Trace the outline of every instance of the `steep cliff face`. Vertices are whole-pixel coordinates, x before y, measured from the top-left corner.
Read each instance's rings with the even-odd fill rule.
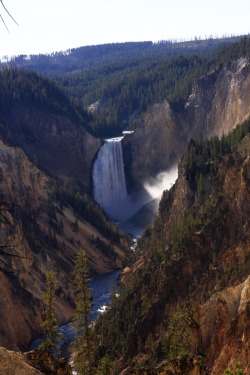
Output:
[[[185,105],[184,110],[180,113],[174,112],[166,101],[155,105],[150,113],[147,113],[141,124],[136,130],[134,134],[128,136],[124,141],[124,149],[125,159],[129,164],[128,173],[130,184],[137,187],[142,185],[148,176],[152,176],[162,171],[167,169],[179,160],[185,149],[189,138],[205,138],[215,135],[222,136],[222,134],[226,134],[250,115],[250,67],[248,59],[243,58],[235,62],[225,65],[219,70],[214,71],[210,74],[199,79],[194,86],[192,92]]]
[[[203,340],[206,347],[207,357],[207,363],[211,369],[211,374],[221,375],[226,367],[233,368],[236,363],[240,362],[244,368],[246,375],[250,369],[249,359],[250,341],[249,311],[250,297],[250,275],[244,282],[233,287],[223,289],[223,290],[214,294],[202,307],[201,315],[202,319],[205,323],[201,328]]]
[[[189,137],[210,137],[216,135],[220,137],[224,134],[228,134],[236,125],[246,119],[249,115],[250,91],[250,66],[249,62],[246,58],[242,58],[234,63],[225,64],[220,70],[212,72],[210,75],[201,78],[197,81],[187,102],[185,108],[183,115],[185,120],[190,127]]]
[[[56,296],[56,313],[60,324],[70,319],[73,311],[73,298],[71,282],[75,256],[80,247],[85,247],[92,275],[108,272],[123,266],[130,251],[125,237],[119,241],[119,234],[115,226],[109,228],[109,239],[92,225],[79,213],[77,214],[66,194],[60,193],[60,185],[31,163],[22,150],[9,147],[0,142],[0,197],[1,201],[11,202],[11,211],[6,213],[9,223],[4,222],[0,223],[1,246],[7,246],[2,249],[14,256],[0,254],[0,281],[1,285],[0,334],[2,344],[11,349],[27,349],[29,342],[41,332],[42,310],[41,298],[45,291],[45,273],[52,269],[56,271],[59,284]],[[116,235],[116,239],[112,240],[112,233]],[[83,198],[79,198],[79,205]]]
[[[5,142],[12,146],[22,148],[28,156],[33,162],[37,163],[40,168],[60,180],[69,184],[76,189],[90,192],[91,186],[91,167],[96,154],[101,144],[100,140],[93,137],[81,126],[74,125],[68,118],[43,111],[34,110],[19,106],[15,106],[8,115],[1,116],[1,128],[0,133]]]

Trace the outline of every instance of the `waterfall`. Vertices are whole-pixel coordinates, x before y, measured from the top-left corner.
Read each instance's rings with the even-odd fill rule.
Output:
[[[136,222],[136,227],[145,227],[150,224],[158,207],[159,200],[164,189],[169,189],[177,177],[177,165],[167,171],[161,173],[145,182],[143,189],[130,195],[127,194],[122,149],[122,142],[123,137],[116,138],[106,139],[99,152],[93,168],[93,192],[94,198],[102,207],[110,219],[119,223],[120,228],[131,233],[134,229],[125,230],[124,223],[129,221]],[[148,224],[145,224],[145,217],[148,217]],[[149,204],[142,212],[141,209],[147,204]],[[136,213],[138,219],[132,219]]]
[[[109,217],[115,220],[122,220],[126,219],[126,207],[127,193],[124,169],[122,146],[121,140],[122,142],[123,137],[118,137],[116,138],[106,139],[103,145],[99,151],[98,155],[93,168],[93,179],[94,191],[93,191],[95,200],[101,205]]]

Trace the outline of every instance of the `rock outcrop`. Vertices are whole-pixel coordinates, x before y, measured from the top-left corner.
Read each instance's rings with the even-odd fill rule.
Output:
[[[219,70],[214,71],[210,74],[197,80],[194,86],[191,94],[186,103],[183,115],[186,123],[189,125],[189,137],[200,137],[204,138],[216,135],[220,137],[229,133],[238,123],[242,123],[250,114],[249,108],[250,98],[250,64],[247,58],[241,58],[238,61],[226,64]]]
[[[2,347],[0,347],[0,371],[1,375],[17,374],[20,375],[72,375],[72,371],[70,366],[65,360],[59,359],[54,359],[50,354],[39,351],[35,351],[24,353],[9,351]]]
[[[134,133],[126,136],[124,142],[124,155],[127,166],[126,172],[130,186],[135,187],[141,187],[146,179],[168,169],[178,162],[187,145],[188,139],[193,138],[204,138],[216,135],[221,136],[226,134],[250,115],[250,64],[247,59],[243,58],[235,62],[225,65],[219,70],[213,71],[212,73],[197,80],[183,110],[178,113],[172,110],[167,101],[154,105],[152,111],[146,114],[143,120]]]
[[[226,364],[227,368],[233,368],[235,363],[240,362],[244,369],[246,374],[250,372],[249,354],[250,346],[250,275],[244,282],[233,287],[223,289],[223,290],[214,294],[202,307],[201,315],[202,319],[205,323],[201,328],[203,340],[206,347],[207,359],[207,364],[212,369],[211,374],[218,375],[223,373]]]

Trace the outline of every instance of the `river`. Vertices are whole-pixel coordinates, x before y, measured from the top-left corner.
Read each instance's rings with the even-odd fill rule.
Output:
[[[103,275],[98,276],[93,279],[89,284],[91,289],[92,299],[92,311],[91,318],[93,321],[97,319],[98,315],[105,310],[106,305],[111,302],[111,287],[113,282],[117,291],[118,287],[118,281],[120,270],[117,270],[110,273]],[[59,328],[59,332],[63,334],[64,338],[61,344],[62,346],[66,346],[71,342],[74,337],[74,332],[71,326],[70,322]],[[30,350],[36,349],[40,344],[42,340],[42,337],[39,337],[30,344]]]

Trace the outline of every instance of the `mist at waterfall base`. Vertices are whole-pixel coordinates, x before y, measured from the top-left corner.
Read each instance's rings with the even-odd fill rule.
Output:
[[[131,233],[135,227],[140,228],[140,234],[144,228],[152,222],[156,213],[163,190],[171,188],[177,177],[177,165],[168,170],[160,173],[155,177],[149,178],[144,184],[143,189],[128,195],[127,193],[122,150],[122,142],[123,137],[116,137],[118,138],[106,139],[99,152],[93,168],[93,184],[94,188],[93,193],[95,200],[101,205],[108,217],[117,223],[122,230]]]
[[[167,171],[161,172],[154,177],[149,178],[144,184],[143,189],[134,196],[133,199],[136,203],[135,207],[137,211],[125,222],[119,223],[119,227],[124,231],[128,233],[131,233],[134,238],[137,238],[141,236],[143,232],[148,226],[153,224],[162,194],[165,189],[169,190],[177,179],[178,173],[177,165]]]

